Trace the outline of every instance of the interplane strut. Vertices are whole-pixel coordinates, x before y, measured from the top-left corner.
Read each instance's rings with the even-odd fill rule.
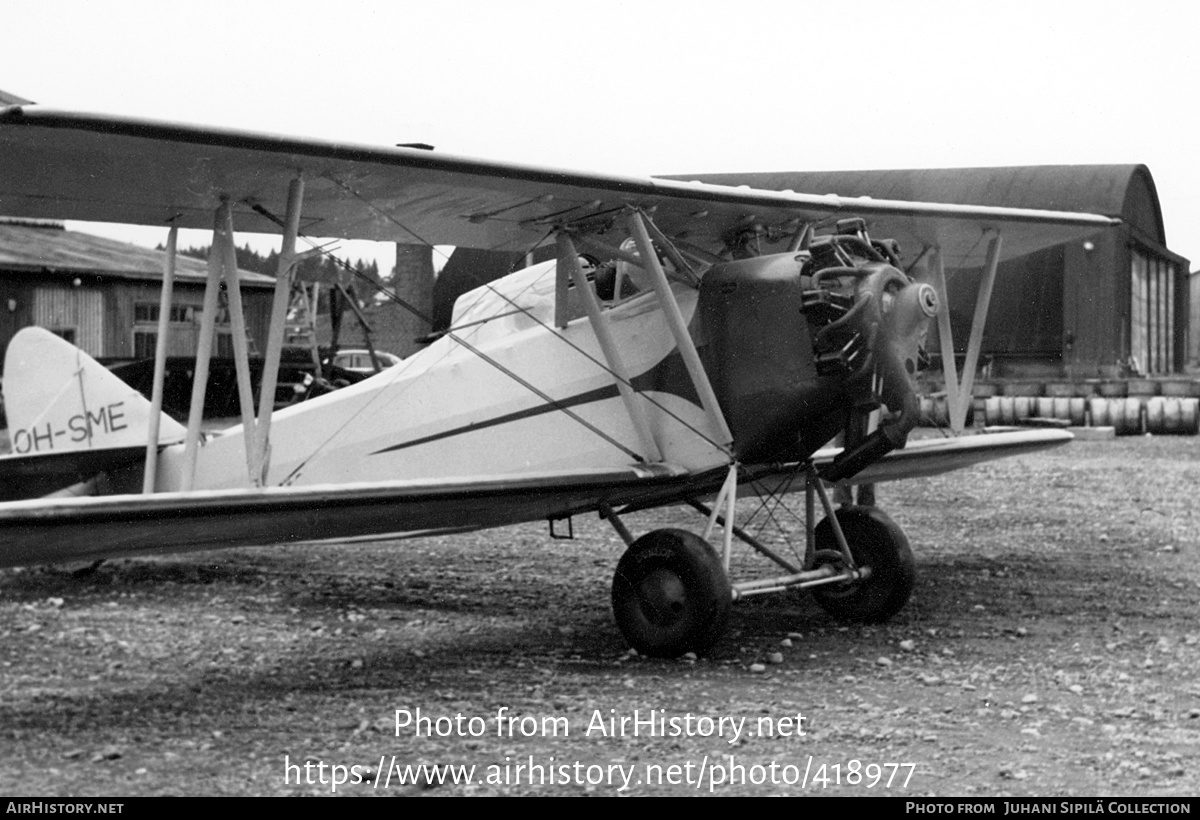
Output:
[[[943,307],[937,315],[939,341],[951,431],[957,435],[965,430],[967,413],[971,405],[975,374],[978,364],[986,321],[1002,247],[1002,235],[998,232],[992,232],[989,242],[983,275],[977,296],[964,364],[960,377],[956,363],[954,342],[950,323],[949,304],[944,266],[940,248],[932,245],[922,258],[929,272],[932,284]]]

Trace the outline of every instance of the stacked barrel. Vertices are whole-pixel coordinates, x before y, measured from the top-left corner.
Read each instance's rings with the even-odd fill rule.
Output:
[[[974,416],[989,426],[1009,426],[1029,423],[1028,419],[1052,419],[1065,426],[1113,427],[1116,434],[1193,435],[1200,433],[1200,380],[1188,378],[1169,379],[1092,380],[1083,382],[1064,383],[1011,380],[976,383],[973,400]],[[944,395],[931,395],[921,398],[922,424],[941,427],[948,426],[948,412]]]

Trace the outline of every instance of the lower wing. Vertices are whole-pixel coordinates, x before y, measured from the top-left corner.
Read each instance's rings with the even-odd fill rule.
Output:
[[[1074,438],[1070,432],[1057,429],[1039,429],[994,433],[946,438],[909,441],[903,449],[894,451],[857,473],[846,483],[863,484],[932,476],[1004,457],[1026,454],[1067,444]],[[817,467],[832,461],[841,450],[822,450],[813,455]]]
[[[658,507],[712,494],[724,479],[724,471],[698,475],[665,465],[608,470],[515,476],[469,478],[453,481],[418,481],[34,500],[0,504],[0,567],[124,556],[364,537],[399,537],[464,531],[567,516],[619,506]],[[1071,434],[1056,430],[1036,430],[914,442],[889,454],[854,477],[855,484],[933,475],[995,458],[1032,452],[1070,442]],[[796,465],[748,470],[748,477],[768,486],[773,479],[794,481]],[[818,452],[816,465],[832,460],[837,451]]]

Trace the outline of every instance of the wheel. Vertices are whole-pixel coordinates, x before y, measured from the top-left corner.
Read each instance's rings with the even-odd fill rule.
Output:
[[[673,658],[690,651],[702,654],[714,644],[724,632],[732,602],[731,588],[720,560],[707,542],[691,532],[675,529],[651,531],[635,541],[619,560],[612,587],[613,610],[618,627],[632,646],[643,655]]]
[[[915,582],[915,563],[909,543],[901,528],[881,511],[872,507],[846,507],[837,511],[837,517],[857,566],[870,568],[870,574],[863,580],[814,587],[812,591],[817,603],[830,614],[843,619],[868,623],[884,622],[901,609],[909,599]],[[815,545],[814,566],[832,564],[843,569],[844,561],[829,519],[824,519],[815,527]]]

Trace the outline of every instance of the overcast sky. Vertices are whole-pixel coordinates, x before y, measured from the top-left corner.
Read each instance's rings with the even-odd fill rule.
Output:
[[[1146,163],[1156,180],[1170,248],[1200,266],[1200,204],[1197,200],[1200,81],[1196,42],[1199,13],[1182,0],[1129,2],[820,2],[613,0],[601,3],[363,0],[273,2],[212,0],[197,3],[46,1],[4,4],[0,88],[47,105],[383,144],[423,140],[446,152],[623,174],[1091,163]]]

